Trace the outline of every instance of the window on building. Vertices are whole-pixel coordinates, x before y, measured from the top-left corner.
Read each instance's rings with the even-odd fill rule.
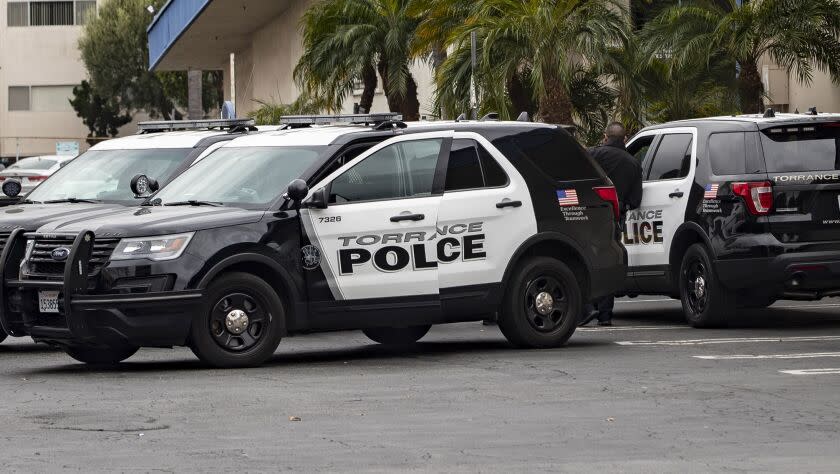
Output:
[[[26,111],[30,110],[30,91],[28,86],[10,86],[8,89],[8,111]]]
[[[28,2],[9,2],[7,5],[7,26],[13,27],[22,26],[29,26],[28,9]]]
[[[69,101],[72,97],[73,86],[59,85],[61,86],[32,86],[30,92],[30,110],[37,112],[72,112],[73,110]]]
[[[84,25],[96,11],[96,0],[77,0],[75,1],[12,1],[7,3],[7,26],[59,26]]]

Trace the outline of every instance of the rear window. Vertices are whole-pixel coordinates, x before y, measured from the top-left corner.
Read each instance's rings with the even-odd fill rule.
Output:
[[[787,172],[821,171],[836,170],[840,169],[840,121],[831,123],[799,125],[776,127],[762,130],[761,139],[767,170],[772,173]]]
[[[720,133],[712,134],[709,139],[708,149],[713,171],[715,175],[733,175],[746,173],[746,143],[745,133],[741,132],[735,132],[731,133]]]
[[[517,135],[515,141],[518,147],[543,173],[557,180],[565,181],[600,178],[600,175],[586,153],[573,137],[566,132],[558,129],[539,129]]]

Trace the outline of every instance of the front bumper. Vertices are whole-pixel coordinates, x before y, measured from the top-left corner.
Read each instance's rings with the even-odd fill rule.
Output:
[[[718,260],[715,265],[721,282],[727,287],[736,290],[760,290],[777,298],[810,300],[830,296],[840,296],[840,251],[822,251],[818,252],[786,253],[774,257]]]
[[[152,347],[167,347],[186,344],[194,314],[202,307],[203,291],[197,290],[118,294],[94,294],[89,290],[87,269],[94,240],[93,232],[83,232],[76,236],[68,257],[63,280],[18,280],[17,272],[7,268],[6,263],[20,261],[20,250],[23,245],[23,233],[15,231],[10,238],[0,258],[3,280],[0,290],[1,302],[0,323],[7,332],[16,336],[30,335],[35,341],[67,346],[130,345]],[[38,292],[44,290],[59,291],[59,313],[41,313],[38,306]],[[12,304],[17,311],[10,311]]]

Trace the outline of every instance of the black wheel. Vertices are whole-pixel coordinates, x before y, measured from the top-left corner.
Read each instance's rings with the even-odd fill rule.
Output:
[[[282,302],[272,287],[259,277],[245,273],[229,273],[216,279],[208,287],[206,304],[201,312],[195,316],[191,329],[191,349],[202,361],[213,366],[224,368],[243,367],[259,365],[271,357],[279,344],[285,322],[285,315]]]
[[[127,359],[133,355],[138,351],[138,347],[130,346],[98,347],[89,347],[80,346],[76,347],[69,347],[65,349],[66,353],[75,360],[92,365],[114,365]]]
[[[687,322],[694,327],[700,328],[719,327],[725,325],[734,310],[734,293],[724,287],[718,279],[707,250],[702,244],[693,244],[687,251],[682,261],[679,278],[681,302]]]
[[[426,335],[432,325],[415,326],[398,328],[372,328],[363,330],[363,333],[372,340],[378,343],[388,345],[408,345],[416,342]]]
[[[501,331],[512,344],[521,347],[545,348],[563,346],[574,332],[582,310],[582,299],[581,290],[576,277],[566,264],[558,260],[545,257],[534,257],[525,261],[518,267],[510,281],[505,295],[498,322]]]

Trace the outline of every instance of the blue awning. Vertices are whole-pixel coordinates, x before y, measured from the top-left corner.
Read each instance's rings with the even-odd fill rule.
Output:
[[[164,55],[175,43],[178,39],[200,15],[213,0],[169,0],[157,14],[148,29],[149,55],[150,70],[154,70]]]

